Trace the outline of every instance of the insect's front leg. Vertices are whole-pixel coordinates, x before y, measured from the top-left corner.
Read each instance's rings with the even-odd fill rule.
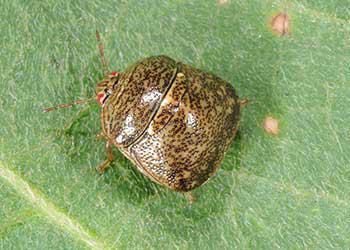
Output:
[[[96,134],[95,139],[96,137],[96,140],[106,139],[106,137],[102,131],[100,133]]]
[[[97,167],[98,172],[102,174],[110,165],[113,160],[114,156],[112,151],[112,147],[113,143],[111,143],[108,139],[105,146],[107,154],[107,160],[105,160],[102,164]]]

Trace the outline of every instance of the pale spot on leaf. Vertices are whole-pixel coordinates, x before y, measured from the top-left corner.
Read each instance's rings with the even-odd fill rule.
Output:
[[[226,5],[230,3],[230,1],[228,0],[217,0],[217,4],[220,5]]]
[[[290,18],[287,13],[279,13],[272,18],[271,23],[271,28],[274,33],[281,36],[290,34]]]
[[[264,129],[268,134],[277,135],[279,132],[279,122],[275,118],[268,116],[270,117],[266,117],[263,124]]]

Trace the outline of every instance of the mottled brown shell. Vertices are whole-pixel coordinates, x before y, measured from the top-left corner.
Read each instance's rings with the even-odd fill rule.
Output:
[[[102,110],[102,126],[103,132],[107,135],[109,139],[113,139],[117,147],[123,147],[127,146],[140,136],[147,127],[157,109],[167,90],[170,86],[176,73],[176,62],[168,57],[152,57],[138,62],[130,66],[119,76],[119,80],[109,100]]]
[[[232,86],[227,82],[212,74],[204,72],[189,65],[178,63],[166,56],[156,56],[141,60],[136,64],[128,68],[119,81],[118,86],[108,102],[102,110],[102,125],[104,133],[110,138],[123,154],[133,162],[141,172],[154,181],[175,190],[185,192],[193,189],[204,183],[216,172],[223,158],[224,154],[234,137],[238,127],[240,108],[239,100]],[[125,139],[120,142],[120,131],[127,131]],[[155,90],[157,94],[152,94]]]

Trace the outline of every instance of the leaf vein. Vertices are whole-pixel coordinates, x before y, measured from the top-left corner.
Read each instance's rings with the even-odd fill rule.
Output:
[[[53,223],[68,231],[79,239],[93,249],[107,249],[110,247],[106,247],[105,243],[99,239],[92,233],[82,227],[78,222],[71,218],[61,211],[51,202],[39,191],[29,185],[30,184],[20,176],[0,162],[0,177],[6,181],[24,198],[34,207],[40,211]]]

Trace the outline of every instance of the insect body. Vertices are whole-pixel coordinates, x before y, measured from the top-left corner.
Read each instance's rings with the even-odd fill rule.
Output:
[[[166,56],[153,56],[141,60],[130,66],[122,73],[113,72],[109,74],[96,86],[96,99],[102,108],[101,115],[102,136],[107,140],[106,146],[108,159],[97,168],[101,173],[108,167],[113,158],[111,146],[115,145],[141,172],[155,182],[177,191],[187,192],[203,184],[216,172],[224,156],[238,129],[240,110],[246,101],[239,99],[231,85],[213,74],[204,72],[191,66],[176,61]],[[101,59],[104,64],[103,49],[100,44]],[[45,111],[53,110],[50,108]]]
[[[102,107],[101,118],[102,132],[108,142],[107,148],[113,144],[130,160],[134,163],[137,169],[154,181],[175,190],[184,192],[189,191],[199,186],[209,179],[217,170],[225,152],[233,139],[237,130],[241,105],[237,95],[231,85],[213,74],[206,73],[188,65],[177,62],[166,56],[154,56],[143,59],[127,68],[124,72],[107,76],[97,87],[97,96]],[[99,169],[103,170],[109,163],[109,159]]]

